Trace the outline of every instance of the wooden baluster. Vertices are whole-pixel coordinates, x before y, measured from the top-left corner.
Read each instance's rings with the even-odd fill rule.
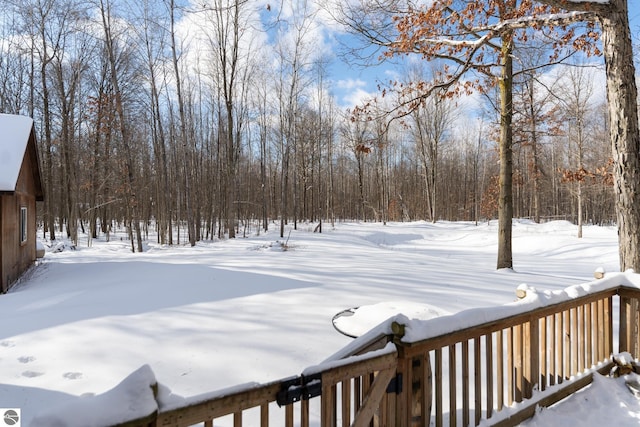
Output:
[[[629,333],[631,340],[629,343],[629,353],[635,356],[638,354],[638,298],[631,298],[630,302]],[[608,357],[612,352],[606,351]]]
[[[474,403],[475,407],[474,411],[475,415],[475,425],[477,426],[480,422],[482,415],[482,389],[481,366],[481,342],[480,337],[473,338],[474,346]]]
[[[537,318],[530,321],[529,326],[529,349],[530,361],[528,369],[529,369],[529,381],[528,396],[529,398],[533,396],[533,392],[540,381],[540,343],[539,320]]]
[[[618,351],[621,352],[629,351],[630,347],[632,326],[630,322],[631,320],[631,315],[630,298],[625,296],[620,296],[619,311],[620,324],[619,331],[620,329],[619,338],[619,347]]]
[[[457,383],[456,372],[457,368],[456,357],[456,345],[455,344],[448,346],[449,360],[449,419],[449,425],[455,427],[457,423],[457,397]]]
[[[538,319],[534,319],[522,325],[522,351],[521,355],[522,359],[522,398],[532,398],[534,386],[538,383],[539,371],[539,332]]]
[[[632,310],[633,316],[635,320],[633,323],[635,334],[634,332],[635,341],[634,352],[632,353],[634,357],[640,357],[640,316],[638,312],[639,308],[639,302],[637,298],[633,298],[634,304],[634,310]]]
[[[261,427],[268,427],[269,425],[269,407],[267,403],[260,405],[260,423]]]
[[[331,424],[329,425],[337,427],[338,403],[338,398],[337,385],[333,383],[332,389],[331,396],[332,394],[331,407]]]
[[[323,380],[322,384],[321,401],[321,418],[320,422],[322,427],[336,427],[335,416],[336,401],[335,397],[336,393],[336,387],[332,384],[326,384]]]
[[[607,321],[608,325],[607,330],[607,340],[609,349],[608,350],[608,356],[612,355],[614,351],[613,344],[613,296],[609,296],[607,299]],[[637,319],[639,314],[637,308],[635,314]],[[635,302],[638,302],[637,298]],[[640,342],[637,343],[640,345]]]
[[[585,339],[584,326],[585,322],[584,317],[584,306],[577,306],[577,321],[576,319],[577,327],[578,350],[577,368],[577,372],[583,372],[585,368]]]
[[[497,359],[496,363],[497,379],[496,377],[497,385],[497,400],[498,398],[497,407],[498,411],[502,410],[504,406],[504,353],[505,351],[503,343],[503,338],[504,330],[498,330],[497,333],[497,339],[496,343],[497,351]]]
[[[514,389],[514,368],[514,357],[513,334],[513,328],[509,328],[506,330],[507,336],[507,346],[506,350],[507,358],[507,400],[508,406],[511,406],[513,403],[515,394]]]
[[[341,382],[341,394],[342,426],[347,427],[351,425],[351,380],[349,379]]]
[[[522,330],[522,371],[523,375],[522,388],[522,398],[525,399],[531,397],[533,383],[532,370],[532,359],[534,351],[532,347],[532,322],[523,323]],[[536,361],[537,359],[537,348],[536,351]]]
[[[564,345],[563,332],[564,330],[562,313],[555,313],[556,323],[556,329],[555,333],[556,337],[556,370],[555,368],[556,376],[556,384],[561,384],[563,381],[563,363]]]
[[[514,364],[515,394],[514,398],[516,402],[521,402],[523,397],[523,354],[522,325],[517,325],[513,327],[514,357]]]
[[[436,422],[436,427],[442,427],[443,425],[442,389],[442,348],[435,349],[435,384]]]
[[[494,370],[493,365],[493,335],[494,334],[490,333],[486,335],[485,334],[486,364],[486,417],[491,419],[493,411],[493,398],[494,394],[493,373]]]
[[[605,337],[604,302],[603,300],[597,300],[597,311],[598,323],[597,321],[598,329],[598,344],[597,359],[599,362],[604,360],[608,356],[605,355],[606,351]]]
[[[469,381],[469,341],[465,339],[462,343],[462,408],[463,426],[468,426],[470,418],[470,404]]]
[[[556,377],[556,364],[555,364],[557,348],[556,349],[555,328],[555,315],[551,314],[548,318],[548,338],[549,348],[548,385],[551,386],[555,385]]]
[[[585,368],[590,369],[594,365],[593,350],[593,339],[594,321],[593,317],[592,310],[593,303],[589,303],[585,305],[585,316],[586,338],[586,363]]]
[[[293,427],[294,423],[294,404],[290,404],[285,406],[285,427]]]
[[[301,420],[301,426],[304,427],[309,427],[310,423],[309,406],[309,401],[307,400],[303,400],[300,402]]]
[[[563,375],[563,379],[569,379],[571,375],[571,361],[573,356],[571,349],[571,334],[570,311],[566,309],[563,313],[563,338],[564,354]]]
[[[569,311],[570,321],[570,336],[569,336],[571,348],[571,375],[574,376],[578,373],[578,361],[579,357],[578,352],[578,343],[579,339],[578,332],[578,324],[577,309],[572,307]]]
[[[358,376],[359,377],[354,378],[353,390],[354,412],[357,412],[360,408],[362,404],[362,377]]]
[[[547,386],[547,368],[548,347],[547,338],[547,316],[540,318],[540,340],[539,347],[540,373],[538,382],[539,384],[539,389],[542,391],[546,390]]]

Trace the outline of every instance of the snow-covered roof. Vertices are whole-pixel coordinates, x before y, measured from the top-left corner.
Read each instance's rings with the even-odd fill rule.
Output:
[[[5,191],[15,191],[19,173],[26,151],[30,135],[33,125],[33,119],[25,116],[6,114],[0,114],[0,192]]]

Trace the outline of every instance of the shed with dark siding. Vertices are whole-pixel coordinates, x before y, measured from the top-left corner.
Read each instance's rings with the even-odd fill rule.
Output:
[[[32,118],[18,115],[0,114],[0,280],[0,293],[6,293],[12,285],[36,260],[36,202],[44,200],[34,126]]]

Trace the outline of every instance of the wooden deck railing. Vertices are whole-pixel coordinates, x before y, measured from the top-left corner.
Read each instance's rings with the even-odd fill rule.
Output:
[[[415,411],[410,415],[428,418],[432,412],[437,426],[448,425],[457,426],[459,417],[463,426],[478,425],[483,418],[490,419],[505,407],[532,397],[535,389],[543,391],[549,387],[560,384],[608,358],[613,351],[612,328],[613,297],[618,291],[608,290],[479,325],[411,344],[399,346],[401,359],[405,359],[404,368],[409,371],[408,377],[417,377],[412,371],[413,367],[424,365],[432,370],[417,387],[424,391],[425,412]],[[407,418],[405,426],[411,424]]]
[[[158,413],[126,425],[185,426],[201,423],[205,425],[262,426],[272,425],[293,426],[408,426],[477,425],[483,420],[487,425],[506,426],[516,425],[533,415],[536,405],[548,406],[589,384],[596,367],[603,372],[611,368],[610,356],[614,351],[614,323],[619,323],[619,350],[640,355],[640,319],[638,315],[640,289],[621,285],[513,315],[499,316],[494,320],[419,340],[408,340],[404,329],[412,327],[397,322],[390,326],[389,334],[379,335],[328,362],[307,370],[301,375],[267,384],[251,386],[176,408],[159,407]],[[520,404],[518,412],[504,410],[515,402],[528,402],[532,404]],[[614,314],[614,305],[619,303],[619,310]]]

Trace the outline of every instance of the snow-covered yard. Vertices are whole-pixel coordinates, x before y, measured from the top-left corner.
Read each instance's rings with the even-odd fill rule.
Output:
[[[540,225],[521,220],[514,225],[514,271],[495,271],[497,233],[495,224],[451,223],[340,223],[333,229],[326,223],[322,234],[314,233],[312,224],[291,232],[285,250],[276,230],[248,238],[200,243],[196,246],[164,247],[148,242],[144,253],[131,254],[129,242],[119,239],[93,241],[92,248],[82,241],[77,249],[49,254],[9,294],[0,296],[0,408],[21,408],[24,427],[38,414],[83,395],[104,393],[141,366],[149,365],[158,381],[177,395],[187,397],[248,382],[265,382],[301,373],[308,366],[317,364],[353,340],[335,330],[331,320],[336,313],[352,307],[371,308],[356,335],[398,310],[428,317],[455,313],[465,309],[513,302],[517,285],[524,283],[542,290],[556,290],[593,280],[593,271],[600,267],[608,271],[618,271],[616,228],[588,226],[579,240],[575,226],[561,220]],[[585,412],[599,412],[609,424],[634,425],[640,415],[640,403],[619,381],[603,379],[559,407],[543,411],[529,425],[602,425],[603,419]]]

